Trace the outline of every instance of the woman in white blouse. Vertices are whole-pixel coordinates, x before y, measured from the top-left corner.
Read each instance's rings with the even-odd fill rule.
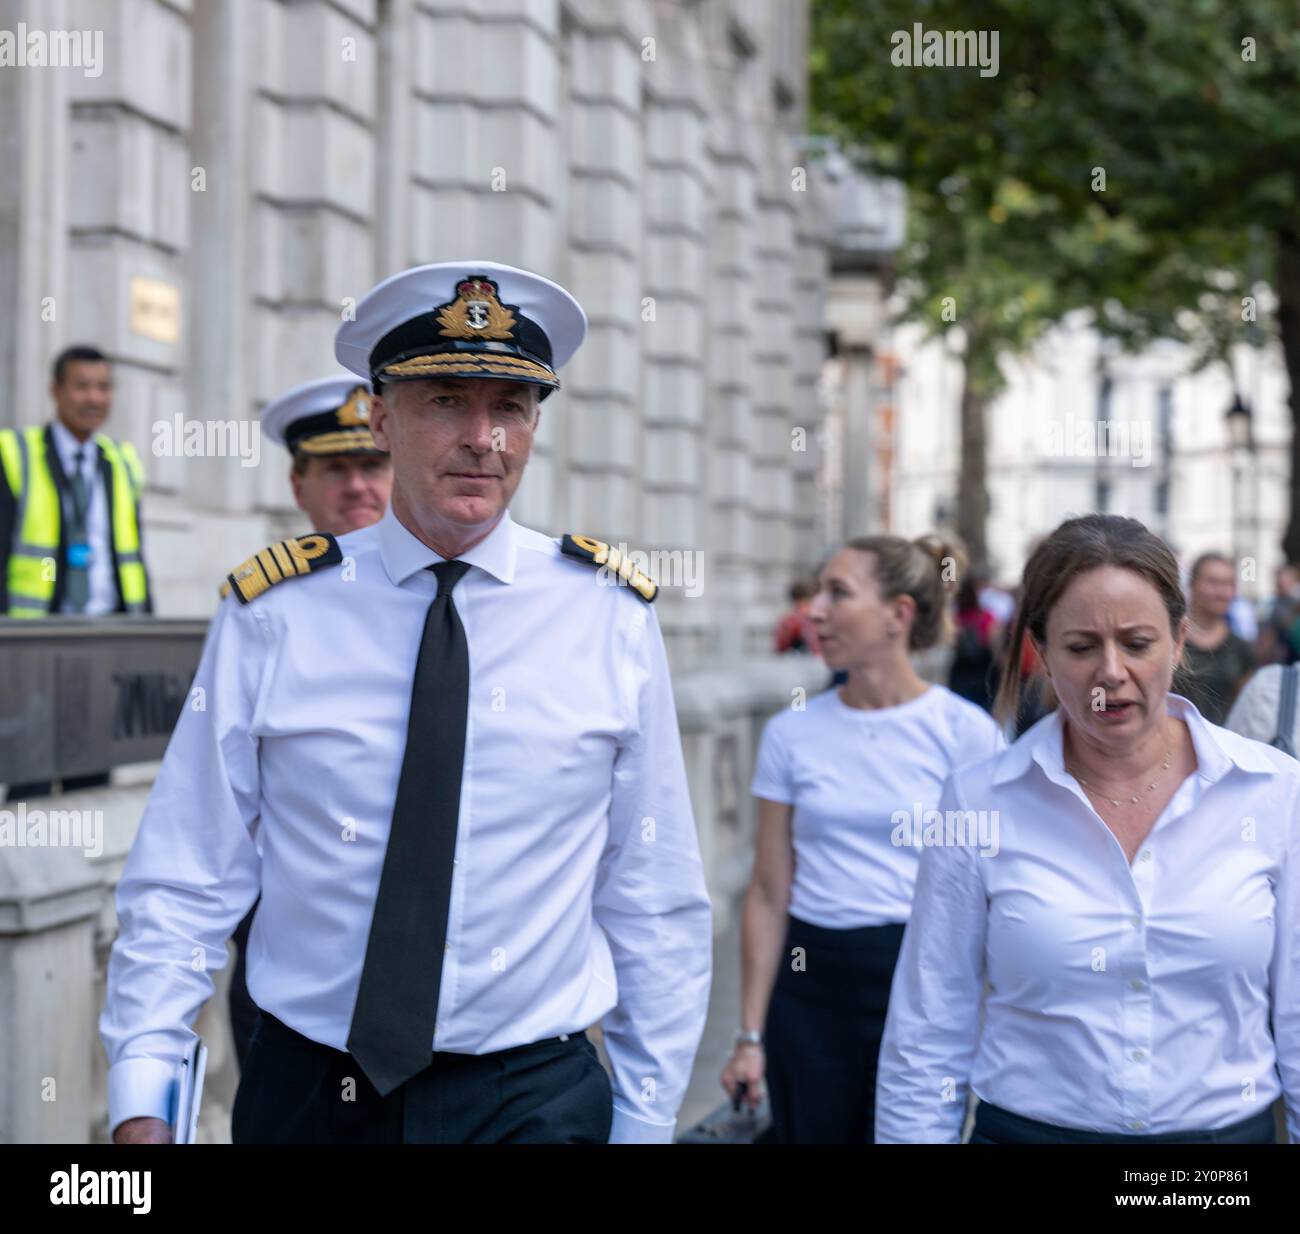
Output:
[[[1135,520],[1094,514],[1063,523],[1030,557],[1010,650],[1015,663],[1025,636],[1032,638],[1060,704],[1002,753],[956,772],[945,787],[943,809],[996,819],[998,845],[985,854],[959,842],[928,847],[922,858],[912,918],[896,972],[879,1068],[876,1135],[886,1142],[958,1142],[970,1090],[980,1099],[971,1142],[1272,1142],[1271,1102],[1284,1095],[1290,1139],[1300,1139],[1300,764],[1270,748],[1208,723],[1187,700],[1168,692],[1187,629],[1176,561],[1166,545]],[[1009,674],[998,711],[1015,714],[1015,681]]]
[[[828,668],[847,671],[847,682],[771,718],[763,734],[752,791],[758,800],[756,858],[743,916],[741,1033],[721,1080],[730,1095],[743,1083],[748,1104],[758,1105],[765,1081],[771,1096],[774,1140],[783,1143],[870,1143],[876,1063],[891,977],[910,907],[921,836],[951,767],[982,757],[1002,744],[996,726],[985,711],[917,675],[908,654],[936,644],[946,628],[945,578],[954,579],[959,563],[954,550],[936,540],[877,536],[852,541],[824,566],[810,614]]]

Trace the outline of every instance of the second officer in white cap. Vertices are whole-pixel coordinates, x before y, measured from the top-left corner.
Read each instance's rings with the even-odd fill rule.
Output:
[[[566,290],[529,272],[477,260],[421,267],[389,279],[364,298],[335,341],[339,362],[374,385],[369,429],[394,462],[391,506],[376,525],[339,537],[316,533],[270,546],[233,572],[195,680],[208,702],[179,721],[117,891],[121,933],[113,949],[102,1032],[109,1056],[110,1127],[118,1141],[166,1139],[164,1113],[193,1017],[212,989],[208,968],[224,962],[224,938],[261,891],[248,952],[248,989],[261,1010],[233,1112],[236,1142],[668,1142],[705,1020],[711,969],[711,922],[653,585],[602,542],[574,534],[555,540],[512,522],[508,508],[528,460],[543,401],[585,334],[585,314]],[[612,1069],[612,1083],[583,1030],[599,1020]]]
[[[384,514],[391,486],[391,460],[375,443],[369,428],[371,393],[369,383],[348,372],[296,385],[262,408],[260,421],[263,435],[291,453],[290,481],[296,503],[313,530],[339,535],[373,524]],[[235,947],[229,994],[231,1025],[237,1059],[242,1068],[258,1013],[247,992],[245,956],[255,905],[237,927],[232,937]]]
[[[295,387],[268,404],[261,413],[262,431],[269,440],[288,449],[292,459],[290,478],[296,504],[306,515],[311,529],[339,535],[377,522],[387,505],[391,486],[391,465],[388,455],[376,445],[369,429],[371,398],[369,383],[348,374],[311,381]]]

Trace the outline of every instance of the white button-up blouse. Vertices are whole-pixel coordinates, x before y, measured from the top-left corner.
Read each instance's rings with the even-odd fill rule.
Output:
[[[955,825],[933,830],[920,864],[914,907],[895,974],[878,1072],[876,1137],[880,1142],[958,1142],[969,1093],[1025,1117],[1061,1126],[1133,1135],[1222,1128],[1246,1120],[1284,1094],[1290,1140],[1300,1143],[1300,761],[1207,722],[1186,699],[1171,694],[1167,710],[1188,723],[1199,766],[1177,789],[1132,862],[1063,764],[1061,714],[1048,715],[1005,751],[955,772],[946,783],[942,808]],[[961,840],[996,826],[999,843],[979,849]],[[967,811],[988,812],[981,828],[960,825]]]

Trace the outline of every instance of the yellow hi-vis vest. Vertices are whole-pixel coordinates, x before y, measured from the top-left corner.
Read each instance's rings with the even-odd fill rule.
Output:
[[[8,548],[8,617],[41,618],[50,613],[55,590],[61,519],[60,497],[47,460],[44,428],[34,427],[23,430],[0,429],[0,460],[8,486],[16,500],[13,539]],[[112,476],[110,523],[120,591],[127,613],[146,612],[147,588],[136,509],[143,482],[142,466],[133,447],[126,442],[119,446],[102,433],[92,437],[109,462]]]

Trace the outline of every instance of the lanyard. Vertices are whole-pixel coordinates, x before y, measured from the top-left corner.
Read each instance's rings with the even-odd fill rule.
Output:
[[[88,484],[84,475],[84,459],[79,462],[74,453],[74,465],[76,469],[76,475],[81,478],[85,491],[86,504],[84,508],[78,499],[76,486],[69,479],[69,496],[76,518],[77,525],[85,529],[87,524],[89,504],[93,498],[93,490],[96,478],[95,473],[98,467],[92,468],[92,475]],[[77,453],[81,453],[87,447],[81,446]]]

